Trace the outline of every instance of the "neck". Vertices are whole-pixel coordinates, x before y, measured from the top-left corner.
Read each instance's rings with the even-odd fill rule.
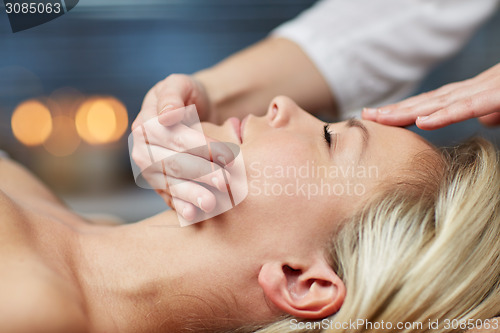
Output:
[[[216,331],[223,326],[227,329],[270,316],[270,309],[265,306],[263,294],[257,282],[257,275],[261,265],[248,255],[248,249],[242,247],[240,241],[229,236],[224,221],[208,221],[185,228],[178,227],[176,213],[169,211],[137,223],[118,227],[93,227],[79,233],[79,248],[75,269],[86,302],[91,324],[95,331],[139,332],[153,332],[160,328],[164,331],[180,331],[184,328],[195,329],[201,323],[204,330]],[[262,309],[250,313],[244,310],[257,308]],[[236,308],[239,313],[233,313]]]

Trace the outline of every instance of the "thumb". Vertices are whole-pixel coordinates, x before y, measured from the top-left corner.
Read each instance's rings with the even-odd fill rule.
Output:
[[[185,109],[183,104],[180,106],[176,106],[172,104],[169,104],[159,111],[158,122],[164,126],[172,126],[176,124],[181,122],[184,118]]]

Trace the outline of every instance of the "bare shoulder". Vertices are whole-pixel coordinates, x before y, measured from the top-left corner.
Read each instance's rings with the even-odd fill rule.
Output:
[[[86,332],[84,308],[71,293],[58,285],[59,281],[53,277],[51,272],[39,263],[26,259],[25,261],[16,263],[8,262],[0,269],[0,314],[0,331],[16,333],[41,333]]]
[[[19,333],[32,333],[85,332],[85,315],[83,306],[78,303],[80,297],[71,285],[45,263],[32,245],[32,238],[33,230],[22,209],[8,196],[0,190],[0,213],[2,217],[0,223],[0,332]]]
[[[18,200],[23,201],[29,200],[30,201],[38,201],[40,200],[53,202],[62,206],[62,202],[35,176],[28,170],[17,162],[6,159],[0,159],[0,189],[11,197]]]

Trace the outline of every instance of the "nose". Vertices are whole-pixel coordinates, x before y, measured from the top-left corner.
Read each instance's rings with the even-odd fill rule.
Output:
[[[273,99],[270,104],[267,112],[266,117],[270,125],[275,128],[283,127],[287,125],[292,118],[298,107],[290,98],[283,96],[278,96]]]

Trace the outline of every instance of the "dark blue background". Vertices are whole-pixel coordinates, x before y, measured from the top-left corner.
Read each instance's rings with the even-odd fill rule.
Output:
[[[21,145],[14,139],[10,129],[10,117],[16,105],[26,99],[49,94],[56,89],[63,87],[73,87],[85,94],[114,95],[126,104],[131,122],[136,117],[145,93],[158,81],[172,73],[191,73],[214,64],[229,55],[265,37],[272,28],[293,17],[315,2],[314,0],[143,0],[83,0],[68,13],[52,21],[34,28],[13,34],[4,7],[0,8],[0,149],[4,149],[36,172],[41,159],[33,160],[34,150]],[[498,12],[488,23],[483,26],[462,52],[437,68],[424,82],[419,91],[433,89],[450,82],[468,78],[500,61],[500,16]],[[438,144],[449,144],[477,132],[499,141],[499,130],[485,130],[473,120],[438,131],[420,133]],[[120,150],[123,161],[119,163],[121,173],[131,182],[126,138],[115,148]],[[37,151],[44,159],[54,159],[48,153]],[[124,199],[118,199],[117,204],[122,213]],[[96,176],[86,183],[97,182],[104,177]],[[126,211],[123,215],[132,216],[134,212]],[[106,158],[106,153],[95,160]],[[58,187],[57,183],[51,183],[51,187]],[[58,163],[65,162],[61,157]]]
[[[59,87],[70,86],[76,88],[86,94],[111,94],[122,100],[127,106],[131,120],[136,116],[145,93],[155,83],[171,73],[190,73],[214,64],[230,54],[263,38],[270,30],[284,21],[291,18],[316,1],[311,0],[209,0],[123,1],[87,0],[79,3],[71,12],[46,24],[15,34],[11,33],[4,7],[0,15],[0,123],[7,122],[14,107],[22,100],[41,94],[48,94]],[[436,69],[424,83],[420,90],[433,89],[449,82],[468,78],[500,61],[500,16],[498,12],[479,32],[461,53]],[[437,133],[428,136],[439,143],[446,143],[448,135],[441,139]]]

